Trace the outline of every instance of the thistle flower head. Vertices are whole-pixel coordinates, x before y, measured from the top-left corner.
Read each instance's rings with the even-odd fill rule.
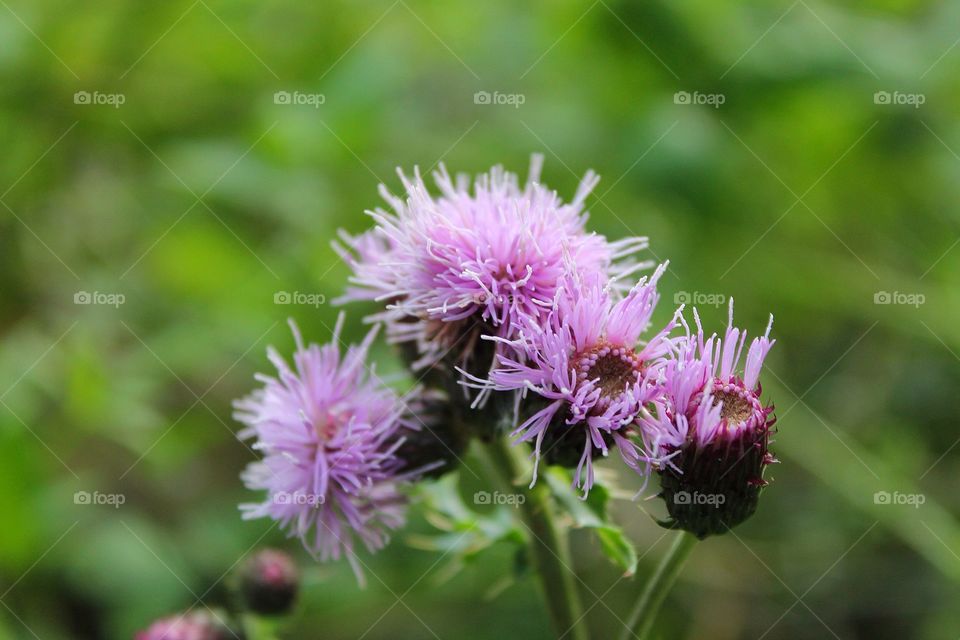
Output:
[[[700,537],[721,533],[747,519],[756,509],[761,488],[767,484],[763,477],[763,468],[776,460],[768,450],[769,434],[775,421],[773,405],[763,405],[759,375],[765,358],[775,341],[769,338],[772,316],[764,335],[753,340],[748,349],[744,368],[741,373],[739,365],[747,338],[747,333],[733,326],[733,303],[731,299],[728,327],[723,338],[705,338],[695,311],[697,332],[679,342],[677,355],[664,366],[663,398],[655,403],[656,411],[645,419],[664,462],[660,469],[662,492],[671,518],[667,526],[685,529]]]
[[[343,355],[338,344],[344,317],[340,315],[331,344],[305,346],[295,325],[291,323],[297,346],[292,368],[272,347],[267,354],[279,373],[276,377],[257,375],[263,387],[235,403],[235,418],[246,425],[239,437],[254,440],[254,448],[263,453],[263,459],[250,464],[242,476],[249,489],[267,491],[265,502],[240,505],[245,518],[267,517],[279,522],[291,536],[299,537],[307,550],[322,560],[337,559],[345,553],[362,583],[362,577],[354,551],[357,540],[372,552],[387,544],[389,531],[402,525],[404,500],[398,489],[402,464],[395,451],[403,444],[402,431],[417,428],[404,417],[404,405],[393,391],[383,386],[366,367],[365,358],[377,329],[370,331],[361,345],[349,347]]]
[[[472,381],[476,386],[497,391],[521,391],[536,409],[513,433],[520,441],[533,441],[537,462],[561,438],[580,442],[580,456],[576,466],[575,483],[587,494],[594,483],[593,458],[597,453],[606,456],[611,447],[616,447],[627,466],[644,473],[649,456],[632,436],[644,437],[639,420],[645,405],[657,397],[661,363],[673,345],[669,335],[677,323],[674,319],[646,342],[639,339],[648,327],[658,299],[656,284],[666,268],[665,263],[649,278],[644,278],[622,299],[615,295],[606,282],[590,274],[567,273],[544,321],[527,317],[517,339],[510,342],[512,352],[499,357],[497,366],[486,381]]]
[[[394,197],[381,185],[381,193],[393,211],[378,209],[370,213],[378,226],[357,238],[342,234],[347,249],[337,248],[353,269],[352,286],[341,300],[374,299],[387,303],[387,310],[374,318],[386,320],[390,337],[396,342],[415,341],[421,356],[418,366],[432,364],[449,352],[460,366],[478,346],[481,333],[512,339],[523,317],[540,317],[552,303],[567,262],[572,260],[583,274],[623,275],[643,266],[617,262],[646,246],[644,238],[630,238],[614,243],[585,231],[584,201],[599,179],[591,172],[583,179],[572,201],[567,203],[538,183],[542,158],[534,155],[527,182],[522,186],[517,176],[498,166],[475,179],[472,189],[468,175],[450,176],[443,166],[433,175],[441,195],[432,197],[417,170],[412,178],[400,173],[407,197]],[[489,366],[492,354],[479,367]]]

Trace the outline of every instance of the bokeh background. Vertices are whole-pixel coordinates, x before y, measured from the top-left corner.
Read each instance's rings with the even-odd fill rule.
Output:
[[[293,342],[283,321],[293,316],[310,339],[327,341],[348,272],[329,245],[338,228],[362,231],[381,182],[396,190],[395,167],[480,172],[499,162],[524,175],[532,152],[546,155],[544,181],[567,197],[590,167],[604,177],[590,204],[592,229],[611,237],[650,235],[653,258],[672,260],[658,317],[667,318],[674,300],[696,301],[708,323],[723,326],[726,296],[736,297],[738,321],[758,332],[774,312],[776,345],[763,383],[781,418],[774,448],[781,459],[757,515],[733,533],[701,543],[668,602],[658,629],[662,638],[948,638],[960,636],[960,516],[958,428],[960,127],[960,4],[925,0],[641,3],[618,0],[454,3],[431,0],[297,2],[0,0],[0,544],[0,638],[127,638],[154,618],[224,596],[224,573],[252,547],[273,544],[295,551],[307,568],[307,585],[290,638],[549,638],[534,580],[515,571],[514,546],[505,542],[459,564],[409,544],[432,530],[417,513],[387,552],[365,560],[378,577],[360,591],[347,565],[317,566],[266,521],[241,522],[236,505],[249,498],[237,476],[254,454],[235,437],[230,402],[250,389],[268,343],[289,351]],[[588,531],[572,536],[590,625],[599,638],[617,634],[640,585],[669,541],[646,513],[663,514],[656,502],[622,502],[615,511],[642,554],[637,578],[624,577],[603,559]],[[83,504],[76,492],[122,496],[123,505]],[[399,375],[400,367],[388,347],[377,347],[379,370]],[[348,339],[363,335],[361,306],[349,308]],[[280,292],[298,292],[321,304],[276,304]]]

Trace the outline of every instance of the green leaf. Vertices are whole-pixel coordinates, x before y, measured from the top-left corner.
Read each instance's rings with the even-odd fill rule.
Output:
[[[459,492],[459,472],[448,474],[435,482],[420,484],[418,492],[426,519],[442,533],[435,535],[409,535],[407,541],[414,547],[449,554],[455,562],[469,561],[498,542],[511,542],[521,546],[525,544],[525,537],[516,524],[511,507],[500,505],[488,512],[481,513],[468,506]]]
[[[604,555],[616,566],[624,570],[627,575],[633,575],[637,569],[638,558],[636,550],[632,542],[628,539],[619,526],[610,521],[608,511],[610,492],[603,485],[594,485],[586,499],[581,499],[573,488],[572,477],[568,470],[557,467],[551,467],[543,474],[559,504],[573,520],[573,527],[593,529]]]
[[[637,569],[638,558],[635,546],[625,535],[620,527],[614,526],[604,526],[596,528],[596,534],[601,544],[601,548],[608,559],[621,568],[629,575],[633,575]]]

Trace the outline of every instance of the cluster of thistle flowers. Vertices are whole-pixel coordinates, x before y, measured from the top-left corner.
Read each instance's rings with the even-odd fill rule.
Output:
[[[635,257],[648,246],[645,237],[611,241],[586,229],[585,201],[599,179],[589,172],[569,203],[539,183],[541,157],[535,156],[526,182],[498,167],[472,181],[465,175],[451,177],[442,166],[434,175],[439,194],[432,196],[419,173],[400,175],[406,194],[400,198],[380,188],[391,210],[370,210],[375,226],[359,237],[342,233],[336,248],[352,269],[351,285],[341,301],[376,301],[382,308],[367,320],[384,327],[422,384],[402,398],[384,385],[365,361],[377,329],[341,355],[339,321],[331,344],[305,346],[298,333],[293,369],[271,349],[278,377],[260,377],[263,387],[237,403],[237,417],[264,457],[245,472],[247,487],[268,492],[264,502],[241,506],[247,517],[273,517],[321,560],[347,557],[360,577],[357,543],[375,552],[403,522],[404,484],[453,470],[471,437],[496,438],[506,428],[515,443],[532,443],[535,484],[540,463],[571,466],[576,487],[586,496],[595,482],[594,462],[614,449],[626,466],[645,477],[653,470],[659,475],[670,518],[664,523],[705,537],[739,523],[754,511],[765,465],[774,460],[767,451],[773,409],[760,401],[759,372],[770,346],[769,328],[746,347],[747,334],[730,323],[723,336],[706,335],[694,310],[695,330],[691,330],[680,307],[663,327],[650,328],[666,263],[637,280],[637,274],[654,266]]]

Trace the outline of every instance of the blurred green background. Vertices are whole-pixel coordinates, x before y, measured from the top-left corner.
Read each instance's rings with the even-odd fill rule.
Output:
[[[513,547],[502,543],[458,572],[408,544],[410,534],[430,531],[418,514],[387,551],[366,561],[377,576],[362,592],[345,564],[319,566],[265,521],[241,522],[236,504],[249,498],[237,475],[254,454],[234,438],[230,402],[253,387],[252,373],[266,370],[265,345],[293,346],[284,319],[294,316],[310,340],[327,341],[337,308],[274,304],[278,291],[337,296],[349,272],[329,246],[337,229],[364,230],[381,181],[396,191],[395,166],[478,172],[500,162],[524,176],[532,151],[546,154],[544,181],[568,198],[589,167],[604,177],[590,202],[591,228],[608,236],[650,235],[655,258],[672,260],[658,317],[667,318],[674,299],[697,301],[707,322],[720,328],[726,316],[721,296],[736,297],[738,321],[756,333],[773,311],[777,341],[763,385],[781,417],[774,447],[782,461],[755,517],[733,533],[700,544],[665,608],[659,629],[662,638],[947,638],[960,636],[960,516],[958,428],[960,126],[960,4],[917,0],[838,3],[555,1],[458,3],[416,0],[307,3],[204,0],[90,3],[73,0],[0,0],[0,331],[0,638],[127,638],[154,618],[224,595],[222,576],[249,548],[270,543],[292,550],[310,568],[293,638],[548,638],[547,622],[532,579],[503,583],[513,570]],[[643,554],[637,578],[625,578],[603,560],[589,533],[574,533],[590,626],[599,638],[619,634],[629,606],[668,541],[643,510],[661,515],[662,505],[623,501],[616,512]],[[76,504],[77,491],[124,495],[121,506]],[[349,308],[348,338],[361,336],[363,306]],[[388,347],[376,353],[381,371],[400,371]],[[923,505],[894,504],[920,494]]]

